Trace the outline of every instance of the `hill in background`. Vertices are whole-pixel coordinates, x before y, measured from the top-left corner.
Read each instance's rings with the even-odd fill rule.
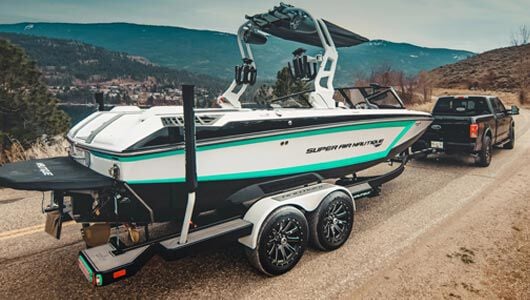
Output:
[[[442,66],[431,71],[429,74],[432,79],[434,86],[446,88],[464,88],[513,91],[523,90],[530,88],[530,44],[526,45],[502,48],[489,51],[452,64]]]
[[[48,84],[54,86],[68,86],[78,84],[94,84],[120,78],[143,82],[150,77],[155,79],[159,85],[167,85],[178,86],[184,83],[196,83],[200,87],[218,91],[225,87],[228,81],[224,82],[218,79],[204,75],[199,75],[189,72],[154,65],[144,58],[132,56],[126,53],[113,51],[76,41],[38,37],[28,35],[0,33],[0,39],[5,39],[23,48],[31,59],[35,60]]]
[[[235,35],[221,32],[189,29],[177,27],[141,25],[125,23],[87,24],[45,23],[21,23],[0,25],[0,32],[9,32],[48,37],[75,40],[112,50],[144,57],[159,65],[227,79],[233,78],[233,65],[241,63]],[[397,70],[401,70],[410,75],[414,75],[423,70],[429,70],[439,66],[458,61],[473,55],[471,52],[458,50],[425,48],[409,44],[376,40],[358,46],[339,49],[340,57],[337,72],[337,83],[342,84],[352,84],[360,75],[369,73],[380,65],[388,65]],[[253,46],[258,66],[260,80],[270,80],[274,78],[277,71],[284,67],[291,58],[291,52],[301,46],[299,44],[272,37],[266,46]],[[319,51],[316,47],[305,47],[313,54]]]

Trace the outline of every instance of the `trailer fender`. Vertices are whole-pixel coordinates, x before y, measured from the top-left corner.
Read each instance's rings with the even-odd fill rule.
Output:
[[[246,213],[243,219],[254,224],[250,235],[241,238],[237,241],[251,249],[255,249],[262,224],[271,213],[280,207],[287,206],[292,206],[307,212],[311,212],[315,210],[326,196],[335,191],[341,191],[348,195],[352,200],[355,210],[355,202],[350,192],[346,188],[328,183],[322,183],[297,189],[266,197],[254,203]]]

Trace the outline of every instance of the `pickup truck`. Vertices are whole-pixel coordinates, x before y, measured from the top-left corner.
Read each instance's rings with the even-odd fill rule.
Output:
[[[512,116],[519,114],[518,106],[512,106],[510,110],[506,109],[500,99],[494,96],[445,96],[438,99],[432,112],[434,121],[426,132],[412,147],[413,151],[428,149],[437,152],[444,152],[448,154],[463,153],[475,155],[478,166],[486,167],[491,163],[492,146],[502,146],[506,149],[513,149],[515,144],[515,123]]]

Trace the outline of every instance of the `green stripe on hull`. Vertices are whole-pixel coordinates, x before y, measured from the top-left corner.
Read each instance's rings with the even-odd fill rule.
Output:
[[[202,146],[197,146],[197,152],[244,145],[286,139],[311,136],[348,131],[394,127],[404,127],[411,126],[414,121],[393,121],[389,122],[375,123],[366,124],[348,125],[336,127],[310,130],[299,132],[274,135],[274,136],[251,138],[243,140]],[[184,154],[183,148],[178,150],[172,150],[163,152],[130,156],[118,156],[95,151],[90,152],[94,155],[106,159],[124,162],[130,162],[151,159],[159,158],[176,155],[180,155]]]
[[[394,127],[404,127],[403,129],[392,142],[387,149],[379,152],[364,155],[345,159],[321,163],[277,169],[216,175],[202,176],[197,177],[199,181],[210,181],[233,180],[263,177],[269,177],[311,172],[342,167],[377,160],[386,157],[394,147],[399,140],[407,133],[414,123],[414,121],[400,121],[396,122],[390,122],[375,124],[349,125],[343,127],[314,130],[320,132],[316,134],[305,134],[308,132],[303,132],[270,137],[252,139],[252,143],[248,140],[233,142],[222,144],[201,147],[202,151],[242,145],[253,143],[264,142],[288,138],[292,138],[354,130]],[[130,184],[176,183],[185,182],[185,177],[173,178],[146,180],[133,180],[127,182]],[[382,126],[373,126],[375,125],[384,125]]]

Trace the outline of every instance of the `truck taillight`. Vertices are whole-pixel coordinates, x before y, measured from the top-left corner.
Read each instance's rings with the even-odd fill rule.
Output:
[[[470,138],[477,138],[478,136],[479,127],[478,124],[470,124],[469,130]]]

